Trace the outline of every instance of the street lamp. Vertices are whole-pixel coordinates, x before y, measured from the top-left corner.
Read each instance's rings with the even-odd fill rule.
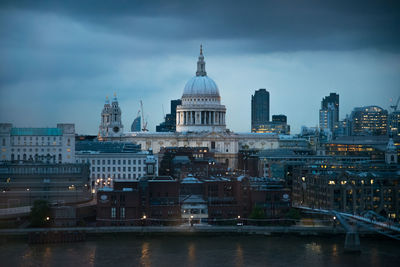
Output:
[[[27,188],[26,190],[29,194],[29,205],[31,205],[31,197],[30,188]]]
[[[190,225],[192,228],[194,223],[193,222],[193,215],[191,215],[190,218]]]

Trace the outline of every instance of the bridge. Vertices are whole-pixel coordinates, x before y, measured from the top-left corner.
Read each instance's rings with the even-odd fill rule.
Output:
[[[400,241],[400,225],[389,220],[389,219],[382,216],[372,211],[366,211],[359,215],[344,212],[340,212],[332,210],[313,208],[302,206],[297,206],[295,207],[308,212],[323,214],[332,216],[334,221],[338,220],[343,227],[346,231],[345,250],[351,252],[355,252],[360,251],[360,242],[358,232],[358,228],[362,227],[366,229]]]

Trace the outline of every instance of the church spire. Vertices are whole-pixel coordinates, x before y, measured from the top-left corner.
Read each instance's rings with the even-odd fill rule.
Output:
[[[205,63],[203,53],[202,45],[200,45],[200,54],[198,59],[197,66],[196,76],[206,76],[207,74],[205,70]]]

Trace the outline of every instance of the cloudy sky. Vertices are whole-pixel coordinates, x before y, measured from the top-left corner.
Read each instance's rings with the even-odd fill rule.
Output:
[[[143,100],[145,113],[151,131],[155,131],[155,126],[163,120],[163,111],[169,113],[169,100],[181,98],[185,83],[195,74],[199,45],[203,43],[207,74],[219,85],[223,104],[227,106],[227,124],[231,130],[241,132],[250,131],[250,98],[256,89],[265,88],[270,92],[270,114],[286,114],[293,133],[297,133],[302,125],[317,126],[321,98],[333,91],[340,94],[340,117],[342,118],[356,106],[376,105],[389,109],[390,99],[400,97],[400,6],[398,1],[242,1],[104,1],[0,1],[0,122],[10,122],[19,127],[53,127],[60,122],[72,122],[76,124],[76,131],[81,134],[97,134],[101,111],[106,97],[116,93],[121,107],[124,127],[128,130],[139,108],[139,101]]]

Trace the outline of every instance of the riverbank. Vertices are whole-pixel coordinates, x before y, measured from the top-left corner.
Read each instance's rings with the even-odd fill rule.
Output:
[[[340,227],[335,228],[326,226],[221,226],[199,225],[195,225],[192,227],[188,225],[184,225],[182,226],[146,226],[142,227],[134,226],[123,227],[119,226],[105,227],[86,227],[52,228],[36,228],[14,229],[0,229],[0,237],[7,238],[22,238],[26,237],[31,233],[46,233],[69,232],[83,232],[89,237],[95,237],[109,234],[118,235],[130,234],[133,235],[261,235],[265,236],[274,235],[290,235],[311,236],[334,235],[343,235],[346,233],[344,229]],[[361,236],[365,235],[372,236],[378,234],[375,232],[363,230],[359,232]]]

